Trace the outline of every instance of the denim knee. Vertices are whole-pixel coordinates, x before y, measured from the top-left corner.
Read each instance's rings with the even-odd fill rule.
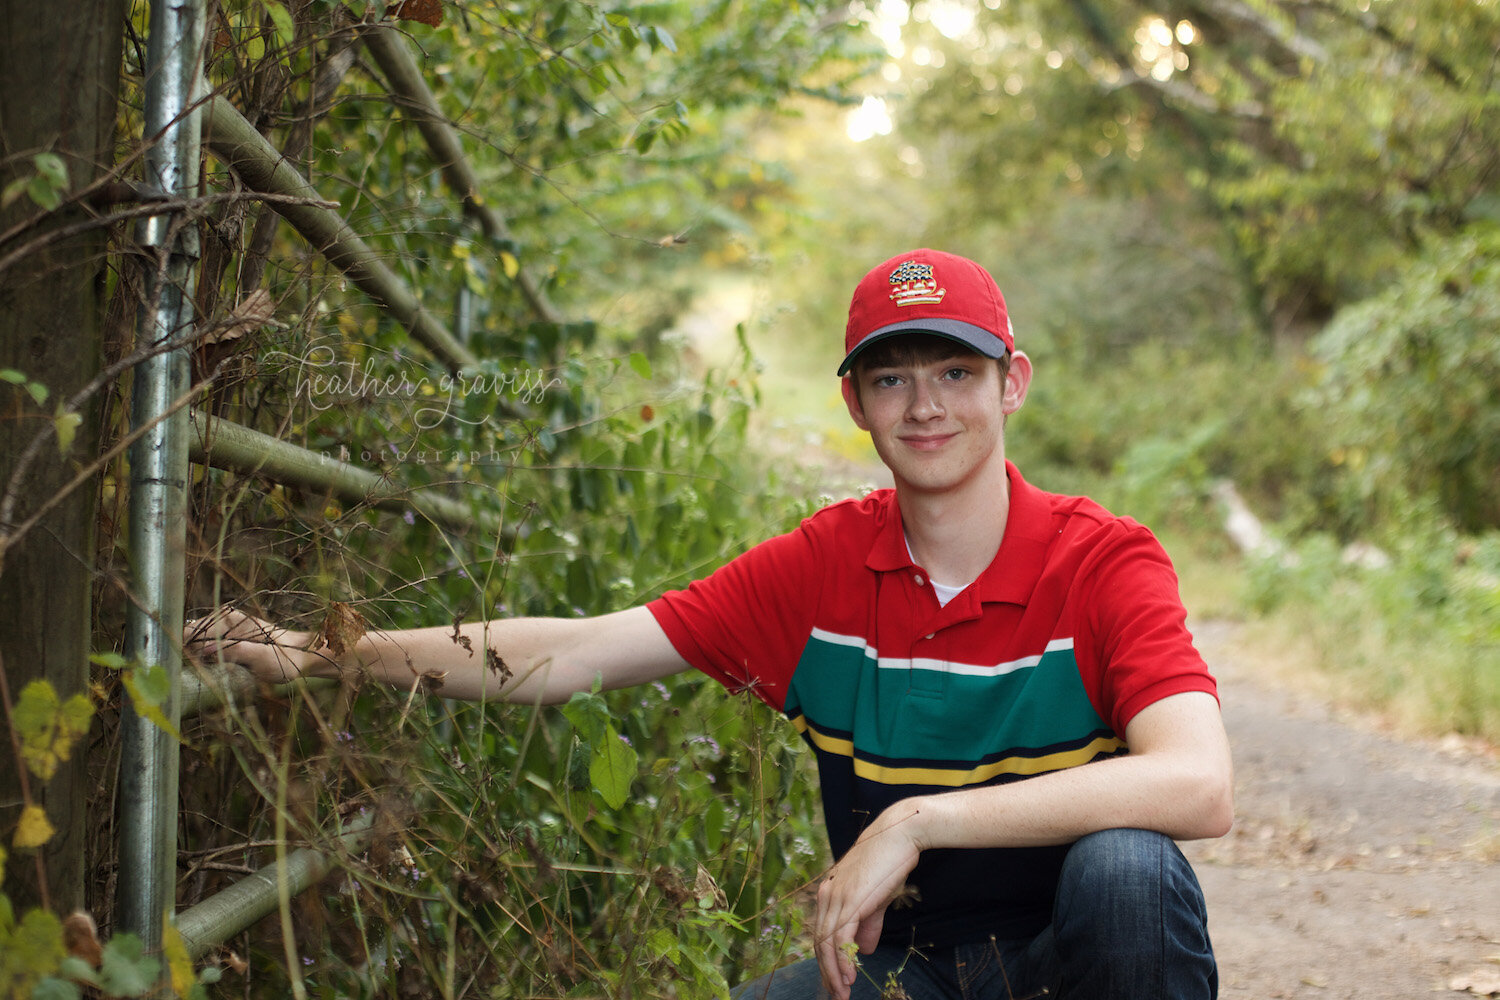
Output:
[[[1203,894],[1190,865],[1170,837],[1148,831],[1117,828],[1085,836],[1071,848],[1063,867],[1054,912],[1055,945],[1064,970],[1064,996],[1129,997],[1211,998],[1217,994],[1217,975],[1207,928],[1207,914]]]

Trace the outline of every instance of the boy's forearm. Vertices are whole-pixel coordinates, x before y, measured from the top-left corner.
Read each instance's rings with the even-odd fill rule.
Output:
[[[907,800],[900,806],[912,810],[916,838],[923,849],[1004,846],[1038,846],[1071,842],[1088,833],[1115,826],[1153,830],[1181,840],[1222,836],[1232,821],[1232,768],[1213,696],[1197,693],[1178,697],[1145,710],[1155,718],[1142,723],[1155,731],[1138,733],[1129,755],[1011,783]]]
[[[569,620],[508,619],[393,631],[367,631],[343,657],[335,657],[327,646],[307,652],[304,672],[309,676],[339,676],[350,670],[359,670],[378,682],[401,688],[421,687],[424,691],[455,699],[545,703],[565,701],[568,695],[548,685],[553,669],[567,656]]]
[[[345,655],[336,658],[327,647],[305,651],[301,671],[308,676],[339,676],[349,670],[360,670],[375,680],[399,688],[421,687],[432,694],[465,700],[499,700],[516,703],[553,704],[564,702],[575,692],[590,690],[597,681],[607,690],[675,673],[685,666],[644,607],[593,618],[514,618],[385,632],[370,629]]]

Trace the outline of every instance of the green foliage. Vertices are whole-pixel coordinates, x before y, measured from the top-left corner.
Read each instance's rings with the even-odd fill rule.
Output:
[[[62,940],[62,925],[56,916],[41,910],[30,910],[17,921],[14,916],[8,899],[0,895],[0,995],[18,998],[26,997],[49,976],[58,970],[65,956]]]
[[[638,758],[633,746],[618,733],[611,722],[608,709],[603,699],[596,693],[577,692],[563,709],[563,714],[577,729],[588,755],[588,775],[594,789],[599,792],[606,805],[613,810],[619,810],[628,799],[637,768]]]
[[[29,909],[18,918],[9,897],[0,893],[0,996],[20,1000],[79,1000],[85,987],[94,995],[110,998],[174,995],[195,1000],[207,1000],[203,984],[215,980],[217,969],[206,970],[200,983],[175,928],[168,930],[172,993],[163,995],[160,980],[162,965],[157,958],[146,955],[142,942],[133,935],[121,933],[101,946],[97,968],[69,953],[63,921],[43,909]],[[29,771],[43,782],[53,777],[60,762],[67,761],[88,731],[95,709],[88,696],[78,693],[63,701],[48,681],[35,680],[23,688],[11,709],[9,724],[20,743],[21,757]],[[40,805],[27,804],[12,841],[15,849],[26,850],[40,847],[55,834]],[[3,876],[8,853],[0,845],[0,880]],[[113,653],[98,658],[110,662]]]
[[[610,995],[721,996],[726,983],[763,970],[798,946],[801,914],[790,897],[817,869],[816,805],[799,742],[767,708],[730,704],[721,692],[687,677],[636,692],[580,695],[560,712],[505,706],[453,706],[372,692],[351,704],[290,705],[272,728],[250,715],[235,720],[243,735],[224,749],[187,740],[201,767],[238,766],[246,775],[300,773],[284,792],[252,780],[257,794],[202,804],[214,821],[190,835],[205,848],[234,827],[270,838],[278,797],[292,798],[311,836],[318,817],[374,810],[383,847],[343,859],[346,880],[320,898],[325,932],[293,927],[308,967],[295,970],[309,990],[383,996],[446,981],[442,955],[463,954],[476,963],[472,990],[561,995],[577,989]],[[591,615],[628,606],[707,572],[754,541],[791,526],[808,509],[782,495],[785,484],[747,452],[750,413],[758,395],[748,357],[730,371],[693,375],[674,356],[637,349],[604,355],[596,328],[533,325],[506,336],[476,330],[475,348],[488,360],[449,380],[399,345],[382,348],[340,338],[341,320],[320,340],[359,375],[364,405],[351,406],[292,338],[267,353],[261,376],[237,387],[245,406],[290,395],[295,434],[315,449],[378,467],[408,483],[462,483],[475,509],[501,521],[499,536],[448,531],[422,518],[375,512],[215,473],[204,478],[202,519],[222,526],[202,571],[214,582],[255,581],[244,599],[281,621],[316,628],[326,600],[352,601],[375,628],[394,628],[517,614]],[[284,948],[278,928],[258,930],[252,949],[257,968],[279,965]],[[276,992],[287,984],[263,972],[256,988]],[[405,384],[413,391],[371,393],[368,387]]]
[[[1285,618],[1315,648],[1324,667],[1343,682],[1345,696],[1362,705],[1384,709],[1414,727],[1476,735],[1492,741],[1500,737],[1500,635],[1495,626],[1500,600],[1500,538],[1491,533],[1468,540],[1446,528],[1420,528],[1413,522],[1398,548],[1391,551],[1389,565],[1377,568],[1361,567],[1331,535],[1311,535],[1297,543],[1290,558],[1263,561],[1253,565],[1248,598],[1257,610]]]
[[[1490,180],[1500,159],[1500,133],[1489,83],[1500,18],[1489,5],[1426,0],[1400,4],[1257,5],[1252,9],[1199,5],[1169,12],[1145,3],[1101,4],[1036,0],[977,8],[973,27],[941,38],[931,26],[911,25],[902,38],[929,58],[902,66],[914,79],[905,136],[936,184],[958,187],[933,230],[964,237],[976,218],[1007,223],[1032,217],[1037,207],[1080,196],[1152,201],[1167,210],[1190,193],[1193,215],[1219,229],[1199,259],[1230,274],[1263,330],[1320,323],[1341,306],[1376,292],[1426,237],[1450,235],[1495,212]]]
[[[171,679],[165,667],[160,664],[145,665],[125,658],[117,652],[95,653],[89,660],[95,664],[118,672],[121,684],[130,697],[133,710],[140,716],[180,742],[182,737],[176,725],[167,714],[171,691]]]
[[[1314,355],[1324,367],[1307,404],[1329,414],[1328,453],[1338,481],[1334,526],[1345,533],[1367,533],[1378,526],[1403,526],[1403,511],[1431,497],[1444,517],[1463,530],[1475,531],[1500,523],[1500,347],[1493,332],[1500,313],[1500,229],[1484,225],[1454,239],[1437,242],[1382,293],[1341,313],[1314,344]]]
[[[57,154],[44,152],[35,154],[32,158],[32,164],[35,172],[29,177],[20,177],[10,182],[0,194],[0,209],[8,207],[23,194],[45,211],[53,211],[60,207],[69,189],[70,185],[66,164]]]
[[[45,781],[54,775],[60,763],[68,760],[74,744],[87,733],[94,709],[87,696],[76,693],[63,702],[49,682],[38,680],[27,683],[16,700],[11,721],[15,734],[20,739],[22,760],[33,774]]]

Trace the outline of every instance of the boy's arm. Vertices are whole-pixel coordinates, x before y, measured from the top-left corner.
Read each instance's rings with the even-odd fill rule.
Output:
[[[298,676],[335,677],[356,669],[383,683],[406,689],[422,683],[446,698],[549,704],[565,702],[574,692],[591,690],[597,678],[606,690],[648,682],[686,669],[689,665],[676,651],[650,611],[643,606],[591,618],[515,618],[388,632],[369,631],[341,657],[334,657],[327,648],[310,649],[315,634],[282,629],[237,612],[224,613],[188,626],[189,649],[205,659],[216,656],[247,667],[262,679],[277,682]]]
[[[910,798],[891,805],[870,825],[819,886],[814,943],[827,990],[834,998],[846,998],[856,970],[844,948],[851,942],[867,953],[877,943],[887,904],[904,883],[923,849],[939,848],[1020,847],[1069,843],[1089,833],[1110,828],[1138,828],[1156,831],[1181,840],[1222,836],[1232,823],[1232,770],[1229,749],[1216,698],[1204,692],[1188,692],[1165,698],[1141,710],[1126,727],[1128,754],[1011,783]]]

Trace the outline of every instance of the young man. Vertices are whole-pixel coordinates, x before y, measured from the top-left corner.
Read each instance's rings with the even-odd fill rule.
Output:
[[[972,260],[920,249],[883,262],[862,279],[851,302],[841,374],[848,410],[893,474],[895,488],[835,504],[688,587],[631,610],[582,620],[510,619],[464,626],[472,644],[495,648],[515,674],[506,684],[455,646],[450,626],[366,636],[342,665],[305,650],[307,635],[275,632],[250,619],[220,619],[218,651],[266,676],[334,673],[357,662],[380,679],[409,686],[415,670],[446,672],[444,696],[556,703],[601,679],[607,689],[637,684],[692,667],[783,710],[815,752],[835,864],[819,886],[814,924],[816,956],[736,990],[736,997],[800,1000],[880,997],[894,976],[910,998],[1060,996],[1082,1000],[1214,997],[1217,979],[1201,890],[1173,840],[1221,836],[1231,825],[1231,767],[1213,680],[1192,645],[1170,563],[1149,531],[1084,499],[1048,495],[1027,484],[1005,457],[1004,423],[1025,401],[1033,367],[1016,346],[1003,297],[989,274]]]

